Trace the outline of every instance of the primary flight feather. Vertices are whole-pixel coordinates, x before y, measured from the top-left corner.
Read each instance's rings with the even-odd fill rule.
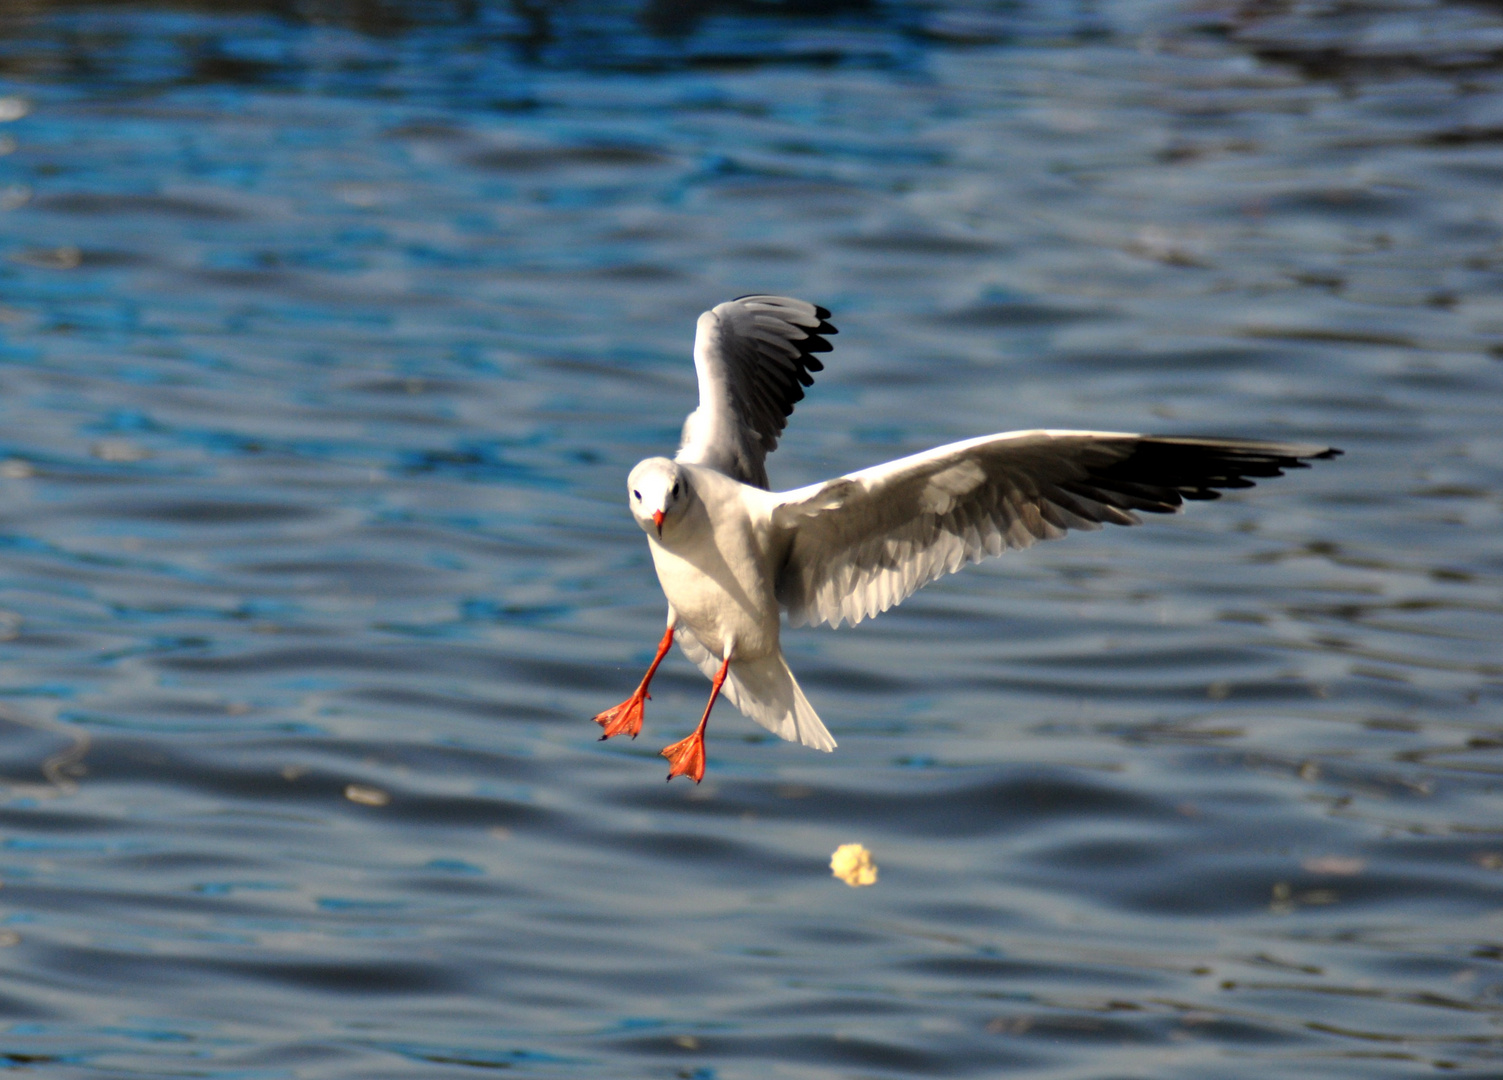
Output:
[[[655,456],[637,464],[628,478],[629,505],[648,543],[668,605],[667,626],[648,671],[631,698],[595,717],[606,737],[639,733],[650,681],[673,641],[713,681],[710,698],[696,731],[663,751],[673,775],[704,776],[704,734],[712,708],[722,692],[745,715],[782,737],[827,752],[837,745],[804,695],[780,652],[780,613],[786,610],[791,625],[855,623],[889,609],[926,584],[969,563],[1081,529],[1140,524],[1139,512],[1176,513],[1186,499],[1204,500],[1341,451],[1314,444],[1061,430],[1016,431],[956,442],[789,492],[771,493],[764,463],[821,364],[815,354],[830,351],[828,310],[787,296],[750,295],[720,304],[699,317],[694,349],[700,404],[685,422],[681,448],[673,460]]]

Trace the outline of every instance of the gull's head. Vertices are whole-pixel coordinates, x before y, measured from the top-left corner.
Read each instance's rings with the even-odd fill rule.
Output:
[[[628,478],[629,503],[635,519],[644,531],[661,538],[665,527],[677,520],[688,501],[689,487],[687,478],[680,466],[666,458],[657,457],[644,460],[634,467]]]

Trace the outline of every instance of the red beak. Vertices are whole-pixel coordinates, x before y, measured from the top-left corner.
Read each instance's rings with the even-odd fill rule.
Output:
[[[662,527],[665,515],[663,511],[654,511],[652,517],[659,536],[661,537]]]

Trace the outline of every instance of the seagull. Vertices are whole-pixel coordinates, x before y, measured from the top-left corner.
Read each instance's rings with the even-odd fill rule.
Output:
[[[711,711],[722,693],[746,716],[784,739],[828,752],[837,746],[788,667],[780,648],[780,612],[792,626],[857,624],[894,606],[925,585],[974,562],[1078,530],[1142,523],[1137,513],[1176,513],[1185,500],[1206,500],[1342,451],[1315,444],[1048,429],[1013,431],[960,441],[790,491],[771,492],[764,463],[830,346],[830,311],[784,295],[748,295],[719,304],[698,318],[694,349],[700,404],[687,418],[677,455],[644,459],[628,474],[629,507],[644,532],[668,607],[666,629],[641,683],[628,699],[594,717],[607,737],[639,734],[651,681],[673,642],[713,682],[708,703],[694,732],[661,752],[670,761],[669,781],[682,774],[700,782],[705,770],[705,734]]]

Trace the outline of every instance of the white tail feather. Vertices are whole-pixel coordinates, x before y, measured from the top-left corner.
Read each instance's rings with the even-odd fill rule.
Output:
[[[732,660],[722,694],[746,716],[785,740],[794,741],[818,750],[832,751],[837,745],[803,693],[780,652],[752,661]],[[707,677],[714,679],[721,662],[687,630],[680,628],[675,631],[675,638],[682,651]]]

